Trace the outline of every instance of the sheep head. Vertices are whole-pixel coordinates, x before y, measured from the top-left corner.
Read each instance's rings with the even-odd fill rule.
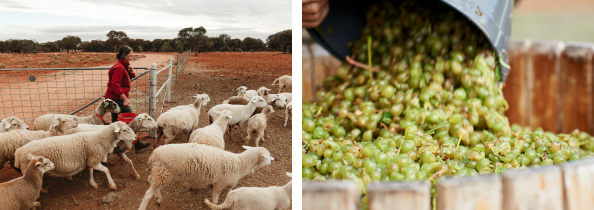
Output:
[[[116,133],[117,139],[116,137],[117,140],[128,141],[132,142],[132,141],[136,140],[136,135],[133,131],[126,123],[119,121],[112,123],[111,125],[114,130],[115,135]]]
[[[268,95],[268,92],[272,89],[269,89],[265,87],[260,87],[257,91],[260,96],[264,96]]]
[[[7,131],[16,130],[29,130],[29,127],[22,121],[16,117],[14,116],[10,116],[12,117],[8,117],[3,120],[2,121],[5,130],[6,129]]]
[[[283,95],[278,95],[274,96],[273,100],[272,100],[275,106],[279,108],[285,108],[288,102],[288,99]]]
[[[247,87],[245,86],[241,86],[236,89],[241,95],[245,95],[247,91]]]
[[[270,154],[270,153],[266,148],[262,147],[258,147],[242,146],[244,149],[249,150],[258,150],[260,155],[260,157],[259,161],[257,165],[259,167],[266,166],[270,165],[272,160],[274,160],[274,159]]]
[[[195,98],[194,105],[197,106],[199,105],[197,104],[203,105],[201,106],[206,106],[208,102],[210,102],[211,99],[210,98],[207,94],[198,94],[192,97]]]
[[[120,107],[118,106],[116,102],[111,99],[103,99],[102,104],[103,110],[104,108],[106,112],[116,113],[120,113],[121,111]]]
[[[141,113],[143,114],[139,114],[134,120],[136,120],[140,122],[140,127],[146,129],[152,129],[157,127],[157,123],[156,122],[151,116],[146,113]]]
[[[48,159],[44,157],[40,156],[36,156],[29,153],[28,155],[28,159],[30,162],[29,167],[26,168],[30,168],[32,166],[36,168],[42,173],[42,174],[46,172],[54,169],[55,167],[54,163]]]
[[[269,115],[273,113],[274,113],[274,108],[270,105],[269,105],[263,109],[262,112],[263,113],[268,116]]]
[[[78,126],[78,122],[77,122],[73,119],[69,117],[59,117],[59,116],[54,118],[54,122],[50,125],[50,130],[56,130],[56,128],[58,128],[57,130],[64,131],[70,129],[75,128]]]
[[[268,106],[268,104],[265,99],[260,96],[255,96],[250,99],[250,103],[252,103],[257,107],[264,107]]]

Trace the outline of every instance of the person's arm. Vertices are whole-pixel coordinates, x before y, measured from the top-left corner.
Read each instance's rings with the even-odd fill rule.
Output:
[[[130,79],[135,78],[136,75],[135,74],[133,70],[133,68],[130,64],[128,67],[128,72]]]
[[[321,24],[321,23],[329,12],[328,0],[302,0],[302,28],[314,28]]]
[[[118,68],[120,69],[115,69],[113,73],[112,74],[112,83],[111,87],[113,91],[116,95],[120,96],[120,99],[122,99],[125,106],[129,106],[130,104],[130,102],[124,93],[123,89],[121,88],[122,80],[124,76],[124,73],[129,73],[128,71],[122,68]],[[124,71],[126,72],[121,72]]]

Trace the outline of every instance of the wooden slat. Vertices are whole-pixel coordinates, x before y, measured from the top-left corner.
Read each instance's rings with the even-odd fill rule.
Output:
[[[313,95],[314,97],[313,91],[312,93],[314,86],[313,79],[311,75],[313,69],[312,68],[312,63],[313,59],[311,56],[311,49],[307,45],[303,45],[302,47],[303,51],[302,56],[303,54],[302,61],[302,97],[304,102],[309,100],[313,100]]]
[[[431,200],[430,185],[426,182],[411,182],[407,183],[401,182],[392,182],[388,183],[376,183],[370,184],[368,188],[369,190],[369,210],[401,209],[414,210],[429,210],[431,207]]]
[[[302,186],[302,209],[315,210],[358,210],[359,206],[360,194],[359,190],[354,182],[346,181],[342,182],[338,181],[331,181],[329,182],[304,182]]]
[[[451,178],[439,180],[436,191],[437,201],[437,210],[473,210],[477,209],[486,210],[502,210],[502,200],[503,202],[501,176],[495,175],[488,175],[484,176],[464,177]]]
[[[508,102],[509,108],[505,113],[511,123],[516,123],[524,126],[528,124],[527,114],[529,114],[529,106],[527,106],[527,83],[526,54],[528,48],[531,42],[522,40],[524,41],[514,41],[510,42],[509,51],[509,62],[511,69],[504,86],[503,91],[504,96]]]
[[[557,210],[563,208],[563,186],[561,170],[559,167],[553,166],[550,167],[536,168],[514,171],[503,174],[502,182],[503,188],[503,210],[527,210],[531,209],[548,210]]]
[[[592,124],[592,66],[591,58],[592,46],[588,45],[568,44],[561,56],[561,79],[560,83],[561,87],[560,93],[561,97],[561,132],[568,133],[575,129],[583,131],[591,132]]]
[[[565,201],[565,210],[571,210],[594,209],[594,159],[590,158],[591,159],[581,160],[569,163],[562,166],[563,173]]]
[[[530,106],[529,121],[529,126],[533,128],[542,127],[545,131],[556,132],[560,132],[559,114],[560,102],[559,84],[560,76],[560,71],[559,54],[565,46],[561,43],[556,41],[541,41],[537,42],[533,42],[528,52],[529,87],[529,102]]]
[[[303,100],[313,100],[315,96],[315,92],[317,85],[321,84],[325,78],[335,74],[337,69],[341,65],[341,61],[335,58],[323,49],[320,45],[316,44],[312,44],[311,49],[312,49],[313,59],[310,57],[310,52],[307,46],[303,46],[303,59],[302,63],[303,81]],[[313,60],[313,67],[315,71],[315,75],[312,75],[311,71],[312,67],[311,62]]]

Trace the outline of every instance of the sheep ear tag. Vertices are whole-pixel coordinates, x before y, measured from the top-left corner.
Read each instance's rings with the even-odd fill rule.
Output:
[[[257,98],[254,98],[252,101],[252,103],[256,103],[257,102]]]
[[[110,105],[109,104],[106,100],[104,103],[104,107],[106,108]]]

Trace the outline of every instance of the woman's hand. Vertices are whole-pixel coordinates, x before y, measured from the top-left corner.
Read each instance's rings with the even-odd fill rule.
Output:
[[[131,103],[130,102],[127,98],[124,98],[123,103],[124,106],[130,106]]]
[[[318,26],[325,18],[329,11],[328,0],[302,0],[302,28],[314,28]]]

